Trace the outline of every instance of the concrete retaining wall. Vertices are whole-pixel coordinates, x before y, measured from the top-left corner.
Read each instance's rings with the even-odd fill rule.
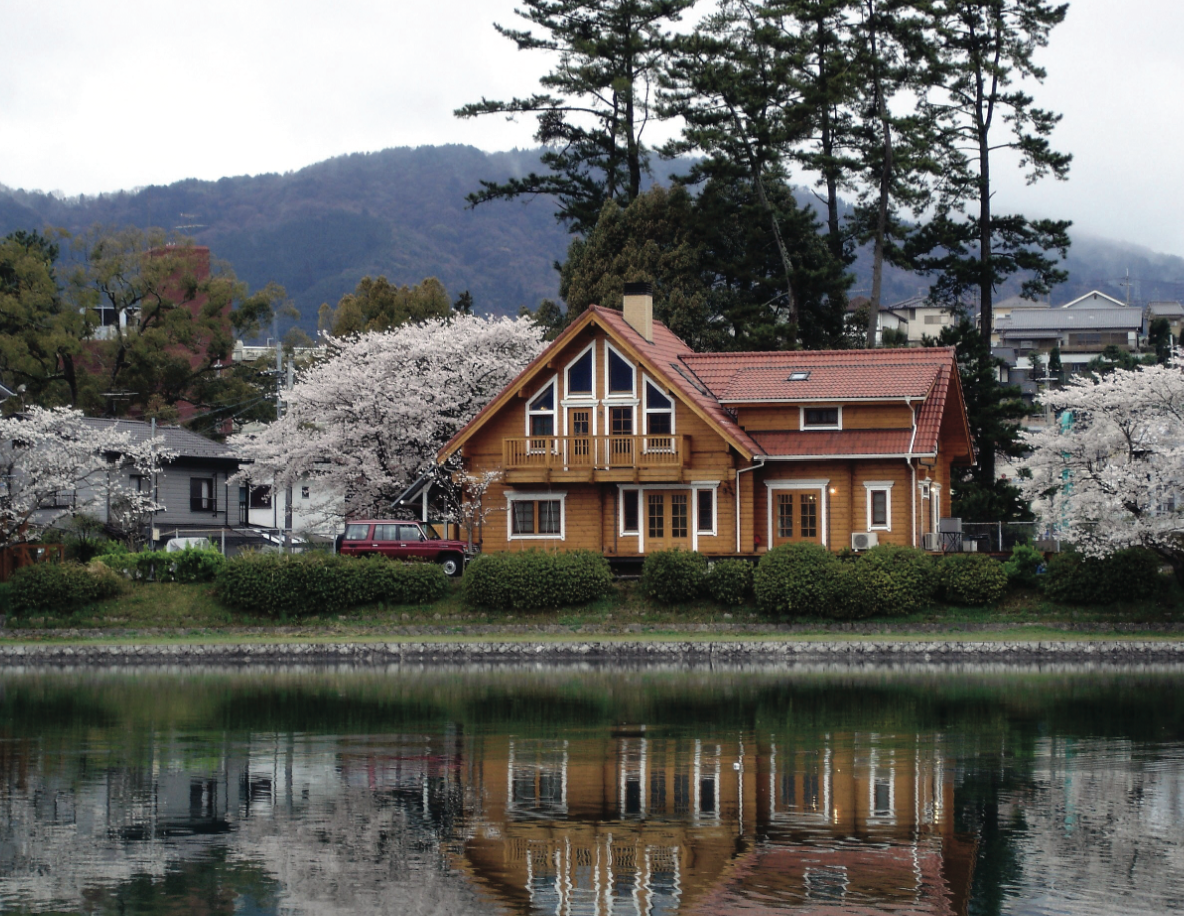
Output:
[[[685,641],[423,642],[196,644],[149,645],[53,644],[0,645],[0,666],[39,664],[89,665],[164,664],[274,664],[342,663],[383,664],[407,662],[451,663],[605,661],[676,663],[825,661],[838,663],[867,661],[954,662],[1108,661],[1125,663],[1184,662],[1184,641],[1115,640],[1111,641],[834,641]]]

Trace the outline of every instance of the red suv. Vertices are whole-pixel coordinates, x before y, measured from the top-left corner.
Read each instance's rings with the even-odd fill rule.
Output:
[[[440,563],[445,573],[451,577],[459,576],[463,571],[467,546],[463,541],[442,539],[430,524],[403,520],[358,520],[348,522],[339,543],[339,552],[343,555],[363,556],[379,555],[402,560],[421,560]]]

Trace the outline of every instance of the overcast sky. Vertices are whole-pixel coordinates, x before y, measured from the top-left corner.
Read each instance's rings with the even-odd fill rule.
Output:
[[[458,121],[450,113],[465,102],[529,94],[547,64],[536,52],[519,52],[491,28],[494,21],[514,25],[513,0],[213,0],[184,4],[167,0],[0,0],[0,21],[6,41],[0,60],[0,183],[13,187],[87,194],[179,180],[290,171],[339,154],[427,144],[466,143],[489,151],[534,146],[530,121],[512,124],[498,118]],[[1072,0],[1068,17],[1040,56],[1050,75],[1036,93],[1038,104],[1065,114],[1053,144],[1075,156],[1069,182],[1045,181],[1029,189],[1017,172],[997,168],[999,209],[1072,219],[1080,230],[1184,256],[1184,52],[1184,3],[1179,0]]]

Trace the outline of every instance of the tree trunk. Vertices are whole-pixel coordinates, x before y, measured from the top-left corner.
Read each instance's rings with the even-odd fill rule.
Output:
[[[873,89],[877,115],[881,124],[883,135],[883,160],[881,164],[880,184],[874,244],[870,311],[867,330],[867,344],[869,348],[875,347],[881,306],[883,267],[885,243],[887,231],[889,198],[892,178],[893,162],[892,134],[884,96],[879,64],[877,32],[873,24],[870,36],[873,64]],[[874,23],[875,12],[874,3],[869,0],[869,21]]]

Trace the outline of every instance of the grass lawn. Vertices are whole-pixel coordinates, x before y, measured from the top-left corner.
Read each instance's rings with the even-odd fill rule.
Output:
[[[903,639],[950,638],[1034,639],[1184,633],[1184,605],[1177,595],[1163,602],[1150,601],[1110,607],[1068,607],[1048,602],[1037,592],[1015,591],[993,608],[938,607],[907,617],[846,622],[819,617],[777,621],[762,617],[754,606],[726,609],[705,600],[672,608],[637,596],[635,582],[621,582],[612,596],[588,606],[551,612],[503,613],[466,608],[456,582],[443,600],[426,606],[365,606],[345,613],[284,620],[241,613],[221,606],[209,585],[129,584],[123,595],[68,614],[7,619],[2,638],[11,640],[68,638],[187,639],[296,639],[467,638],[486,639],[639,638],[762,638],[781,637],[834,639],[890,636]]]

